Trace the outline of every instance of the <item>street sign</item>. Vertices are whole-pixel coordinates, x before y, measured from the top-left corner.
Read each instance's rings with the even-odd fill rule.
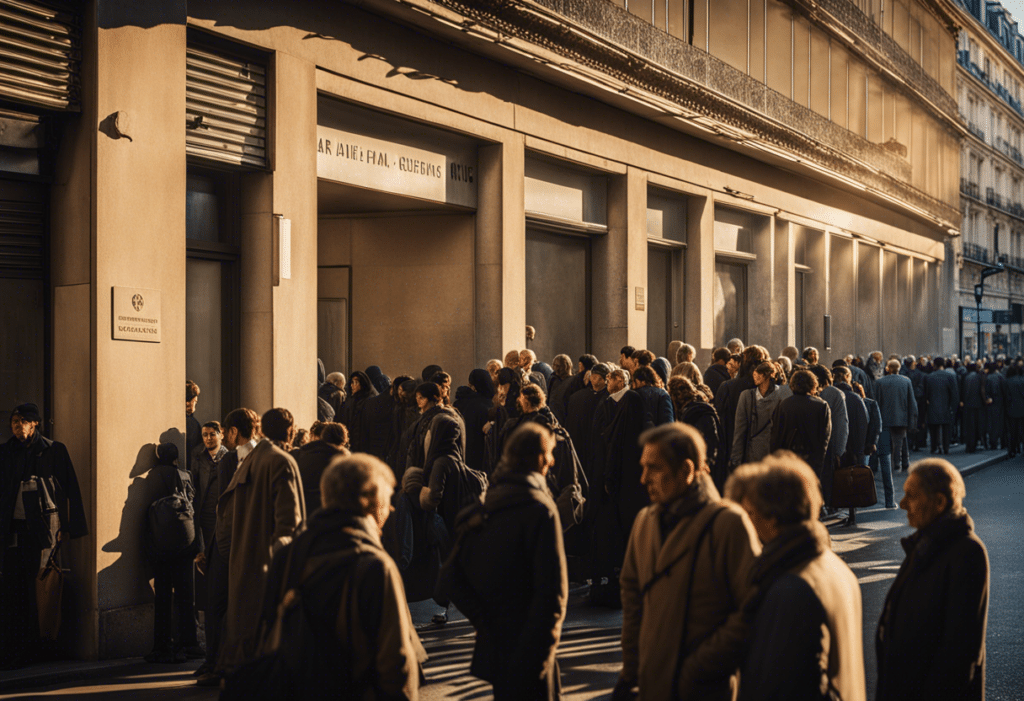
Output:
[[[978,323],[978,309],[967,307],[961,307],[961,318],[964,323]],[[980,319],[981,323],[993,323],[993,310],[989,309],[980,310],[981,315]],[[1008,322],[999,322],[1002,323],[1010,323]]]

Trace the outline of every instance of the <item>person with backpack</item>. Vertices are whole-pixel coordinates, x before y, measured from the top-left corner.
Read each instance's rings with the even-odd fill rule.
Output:
[[[612,699],[630,699],[638,686],[640,699],[698,699],[710,701],[732,699],[747,632],[741,611],[750,589],[745,576],[761,549],[753,526],[741,506],[722,500],[708,473],[699,469],[705,459],[705,444],[697,428],[676,422],[647,430],[640,436],[642,479],[653,503],[637,515],[629,540],[620,580],[623,610],[622,639],[623,666]]]
[[[414,628],[399,570],[381,546],[380,534],[390,514],[395,480],[389,466],[367,453],[337,457],[324,472],[319,483],[323,507],[310,516],[306,530],[276,554],[271,565],[262,605],[263,646],[260,657],[227,679],[222,700],[331,698],[418,699],[426,653]]]
[[[559,510],[550,492],[546,474],[554,464],[555,436],[542,424],[527,421],[507,439],[500,462],[483,503],[468,507],[459,515],[457,543],[446,566],[444,580],[450,582],[449,593],[453,602],[468,618],[477,633],[470,673],[493,684],[494,700],[560,699],[561,689],[556,653],[566,612],[568,593],[568,578]]]
[[[194,604],[193,559],[203,550],[202,533],[195,525],[193,506],[195,491],[189,471],[178,466],[178,447],[172,443],[162,443],[156,447],[156,462],[147,481],[152,485],[153,500],[149,504],[145,542],[148,557],[153,567],[155,600],[154,615],[154,649],[144,657],[147,662],[182,663],[189,659],[205,658],[205,652],[198,643]],[[177,632],[172,632],[172,609],[177,610]]]

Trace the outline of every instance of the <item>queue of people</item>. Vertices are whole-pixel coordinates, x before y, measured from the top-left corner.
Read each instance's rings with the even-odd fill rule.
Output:
[[[923,361],[841,359],[824,368],[815,349],[786,348],[780,358],[734,339],[701,373],[692,346],[674,341],[670,359],[627,346],[614,361],[559,355],[548,365],[523,349],[473,371],[461,387],[437,365],[391,379],[375,366],[346,377],[317,368],[319,420],[301,435],[288,409],[235,409],[221,421],[190,428],[187,460],[170,443],[158,446],[146,542],[157,576],[153,662],[204,658],[197,683],[223,686],[225,698],[306,697],[316,689],[355,689],[360,698],[418,698],[426,655],[410,616],[408,602],[432,599],[446,609],[432,623],[445,626],[451,604],[464,613],[477,632],[470,673],[492,684],[496,699],[559,698],[561,691],[558,650],[571,582],[589,586],[589,604],[622,609],[622,669],[612,698],[697,699],[866,698],[859,586],[849,568],[833,552],[824,520],[839,516],[830,501],[835,470],[875,463],[888,507],[895,508],[891,475],[910,437],[920,447],[920,417],[941,428],[931,436],[932,453],[944,450],[942,426],[952,424],[967,390],[941,357]],[[915,534],[903,541],[908,555],[893,585],[878,627],[879,699],[939,698],[936,689],[955,689],[957,698],[983,698],[988,581],[987,555],[963,507],[964,481],[948,461],[935,457],[911,465],[902,503]],[[33,469],[51,480],[64,505],[59,520],[71,538],[86,532],[70,462],[40,459],[39,440],[24,430],[3,447],[3,518],[8,562],[29,560],[17,507]],[[2,612],[20,595],[10,565],[4,567]],[[0,629],[5,646],[31,625],[14,618]],[[200,388],[186,383],[186,413],[192,418]],[[203,611],[206,648],[198,645],[195,609]],[[36,417],[29,408],[19,407],[18,422]],[[1012,364],[1005,385],[1024,377]]]

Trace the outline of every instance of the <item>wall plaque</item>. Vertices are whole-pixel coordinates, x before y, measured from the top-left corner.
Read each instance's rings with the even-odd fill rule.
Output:
[[[123,287],[112,287],[112,338],[116,340],[137,341],[159,343],[161,339],[161,294],[159,290]]]
[[[638,311],[645,311],[645,288],[641,287],[635,287],[635,309]]]

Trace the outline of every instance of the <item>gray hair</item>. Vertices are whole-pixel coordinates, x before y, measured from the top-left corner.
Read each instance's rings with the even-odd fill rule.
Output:
[[[394,489],[396,482],[392,471],[385,463],[371,455],[358,453],[353,455],[344,455],[334,458],[321,477],[320,486],[323,507],[355,510],[363,514],[372,513],[372,506],[376,500],[382,486]],[[370,503],[369,508],[364,499]]]
[[[726,347],[735,354],[741,353],[746,348],[742,340],[738,338],[733,338],[726,343]]]
[[[787,451],[778,451],[761,462],[739,466],[729,478],[725,487],[725,494],[728,499],[738,503],[748,499],[760,515],[767,519],[776,518],[779,525],[788,525],[816,519],[823,503],[817,475],[804,461],[794,454]]]
[[[909,468],[909,473],[917,476],[920,485],[925,492],[932,496],[940,494],[946,497],[947,503],[947,510],[958,516],[965,511],[962,504],[966,494],[966,487],[962,475],[948,460],[937,458],[927,458],[914,462]]]
[[[340,372],[332,372],[326,376],[326,382],[332,383],[340,388],[344,387],[346,380],[345,375]]]
[[[565,354],[558,354],[552,361],[552,368],[555,375],[561,377],[570,377],[573,373],[573,364],[571,358]]]
[[[692,345],[683,343],[677,351],[675,359],[677,364],[685,362],[692,362],[696,352],[696,350]]]

